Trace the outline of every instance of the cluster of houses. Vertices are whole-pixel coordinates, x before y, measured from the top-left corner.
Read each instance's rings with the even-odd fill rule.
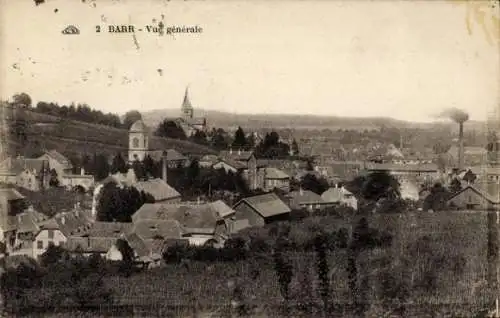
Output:
[[[181,194],[168,184],[167,169],[190,165],[190,158],[175,150],[150,149],[149,143],[150,133],[141,119],[130,126],[128,158],[130,163],[143,160],[147,155],[162,163],[162,177],[138,181],[132,168],[126,173],[113,174],[98,182],[82,170],[80,174],[72,174],[73,167],[68,159],[53,149],[36,158],[9,158],[0,163],[0,182],[12,184],[33,191],[38,191],[49,186],[50,178],[57,178],[58,184],[70,189],[81,187],[85,190],[94,189],[92,208],[87,210],[77,204],[70,210],[60,212],[50,218],[36,211],[15,188],[0,189],[0,239],[9,255],[23,254],[37,259],[51,245],[62,246],[72,254],[87,255],[98,254],[110,260],[119,260],[123,258],[120,244],[126,242],[132,249],[137,262],[151,266],[158,264],[162,258],[162,252],[172,243],[221,247],[230,235],[248,227],[259,226],[288,219],[294,210],[303,210],[311,212],[341,205],[357,210],[358,202],[354,194],[338,184],[342,181],[365,172],[386,172],[395,176],[401,183],[403,191],[413,191],[412,185],[435,182],[444,178],[460,180],[463,185],[462,189],[449,198],[449,206],[466,209],[488,209],[500,207],[500,166],[491,165],[481,170],[472,168],[444,173],[431,161],[398,155],[396,149],[391,149],[392,162],[377,160],[367,162],[339,162],[307,169],[307,163],[299,160],[258,160],[253,151],[230,150],[222,151],[217,155],[208,155],[197,158],[200,166],[206,168],[220,169],[241,175],[250,190],[263,190],[264,194],[244,198],[229,207],[224,201],[204,202],[183,202]],[[100,190],[111,181],[118,186],[130,186],[149,194],[156,202],[143,204],[132,216],[132,223],[98,221],[96,217]],[[332,187],[320,194],[300,188],[292,191],[290,183],[292,179],[300,180],[308,174],[327,179]],[[188,100],[187,89],[182,108],[183,118],[178,120],[191,132],[206,129],[206,120],[201,121],[193,117],[193,108]],[[417,199],[420,194],[417,187]]]
[[[85,173],[83,169],[77,174],[72,173],[73,167],[71,163],[66,157],[55,150],[51,150],[36,158],[27,158],[20,156],[14,158],[9,157],[0,163],[0,182],[7,184],[12,184],[31,191],[39,191],[49,187],[51,179],[56,178],[58,185],[71,189],[78,187],[88,190],[94,185],[94,177]]]
[[[242,199],[232,207],[220,200],[213,202],[181,202],[179,193],[173,189],[162,178],[132,184],[155,197],[155,203],[145,203],[132,216],[132,223],[104,222],[96,220],[95,206],[90,210],[86,210],[77,205],[69,211],[63,211],[50,218],[34,210],[32,206],[26,207],[25,198],[13,188],[0,189],[0,195],[2,214],[0,228],[0,239],[5,245],[6,252],[10,255],[26,255],[36,259],[47,250],[50,245],[62,246],[71,253],[86,256],[97,254],[110,260],[120,260],[123,256],[119,247],[119,240],[126,241],[133,251],[137,262],[151,266],[159,263],[162,258],[162,253],[169,244],[176,243],[222,247],[225,241],[231,234],[252,226],[262,226],[276,221],[287,220],[294,209],[306,209],[311,211],[334,205],[344,204],[356,207],[355,198],[344,188],[332,188],[320,196],[304,190],[290,192],[286,197],[282,198],[272,192]],[[116,176],[108,177],[107,183],[112,180],[121,184],[130,181]]]

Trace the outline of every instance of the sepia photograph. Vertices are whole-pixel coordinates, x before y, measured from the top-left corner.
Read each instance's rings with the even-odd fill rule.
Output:
[[[189,318],[276,317],[418,318],[451,317],[500,318],[500,2],[496,0],[254,0],[0,0],[0,317],[174,317]]]

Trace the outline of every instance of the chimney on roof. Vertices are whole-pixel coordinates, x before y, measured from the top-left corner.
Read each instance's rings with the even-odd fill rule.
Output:
[[[301,186],[300,186],[299,190],[299,194],[302,195],[303,195],[303,190]]]
[[[64,226],[65,222],[65,216],[63,216],[59,219],[61,220],[61,224],[63,224]]]
[[[230,147],[229,150],[229,154],[232,154],[232,147]]]
[[[239,148],[238,151],[238,155],[241,155],[241,148]]]
[[[17,219],[19,224],[20,223],[22,222],[22,216],[23,215],[19,214]]]
[[[167,161],[165,156],[163,156],[162,159],[162,178],[165,183],[167,183]]]
[[[85,169],[82,167],[81,166],[80,172],[81,176],[84,176],[85,174]]]

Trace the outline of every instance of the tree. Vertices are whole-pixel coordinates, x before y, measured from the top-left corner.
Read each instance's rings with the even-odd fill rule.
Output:
[[[188,139],[184,131],[176,122],[169,120],[165,120],[161,122],[157,128],[156,133],[157,136],[170,138],[184,140]]]
[[[58,175],[55,169],[54,168],[50,170],[50,173],[49,186],[53,187],[57,187],[59,186],[59,182]]]
[[[256,153],[259,157],[268,158],[284,158],[289,156],[290,152],[290,145],[287,144],[280,141],[280,137],[278,133],[274,131],[270,132],[272,133],[267,133],[264,138],[259,144],[256,148]]]
[[[317,257],[317,262],[316,266],[319,282],[319,293],[323,303],[324,314],[328,313],[330,292],[330,284],[328,275],[329,269],[326,252],[327,248],[327,238],[324,234],[320,233],[316,237],[314,241],[314,245]]]
[[[106,156],[101,154],[95,154],[92,166],[93,170],[93,174],[97,181],[101,180],[105,178],[109,175],[110,170],[110,166],[108,162],[108,160]]]
[[[130,110],[132,111],[128,111],[124,116],[123,121],[123,125],[125,129],[130,129],[131,125],[137,121],[140,120],[142,120],[142,115],[139,111],[135,110]]]
[[[193,142],[202,145],[208,145],[207,135],[203,131],[197,130],[189,139]]]
[[[392,245],[392,236],[388,233],[377,231],[376,229],[370,228],[366,218],[362,217],[353,230],[352,237],[348,246],[347,255],[348,260],[347,264],[348,282],[349,290],[356,309],[356,316],[361,316],[366,308],[367,300],[367,288],[366,284],[358,284],[358,282],[359,272],[357,260],[361,252],[379,247],[386,247]]]
[[[279,246],[274,250],[274,268],[278,278],[279,288],[280,286],[280,291],[285,302],[285,307],[288,308],[289,294],[289,286],[291,282],[293,275],[293,268],[291,264],[284,258]]]
[[[131,217],[144,203],[154,203],[154,198],[150,195],[140,192],[134,187],[125,187],[121,188],[112,182],[108,182],[102,189],[98,199],[97,214],[97,218],[99,221],[110,222],[131,222]]]
[[[400,185],[398,181],[391,175],[385,172],[372,172],[365,181],[362,188],[362,194],[364,198],[368,200],[377,201],[382,198],[393,200],[400,199],[401,195],[400,190]]]
[[[69,255],[65,249],[60,246],[56,246],[52,244],[51,244],[41,256],[40,254],[40,264],[45,267],[48,267],[60,262],[69,258]]]
[[[10,135],[14,136],[15,140],[19,142],[19,143],[23,143],[27,141],[28,139],[28,122],[22,119],[16,119],[18,120],[11,121],[9,125]]]
[[[155,178],[160,176],[159,169],[159,165],[148,155],[146,155],[142,164],[144,169],[143,173],[145,174],[147,178],[151,177]]]
[[[299,147],[297,142],[294,137],[291,147],[291,152],[293,156],[298,156],[299,154]]]
[[[23,92],[24,93],[20,93],[13,95],[12,99],[14,104],[17,105],[22,105],[26,107],[31,107],[32,103],[32,101],[31,97],[27,94]]]
[[[228,148],[228,143],[226,139],[226,134],[224,130],[220,128],[216,130],[214,129],[213,128],[211,142],[212,147],[218,150],[223,150]]]
[[[232,145],[232,147],[241,149],[245,149],[246,145],[247,147],[247,142],[245,134],[242,128],[240,127],[239,126],[234,135],[234,139]]]
[[[128,169],[127,166],[127,165],[121,154],[121,153],[118,152],[113,159],[110,169],[111,173],[114,174],[119,172],[120,173],[126,173]]]
[[[320,195],[326,191],[329,187],[328,183],[324,178],[320,178],[316,177],[316,175],[308,173],[302,179],[300,183],[301,187],[305,190],[309,190],[315,193]]]
[[[256,145],[256,138],[254,133],[251,133],[247,138],[247,147],[245,148],[249,149],[247,150],[254,149]]]
[[[136,176],[137,180],[145,180],[147,177],[147,175],[145,167],[144,162],[140,162],[139,160],[135,160],[132,164],[132,167]]]
[[[122,260],[120,266],[120,272],[126,276],[126,277],[130,276],[131,273],[133,268],[134,258],[134,252],[127,241],[123,239],[118,239],[116,243],[117,248],[120,252],[122,256]]]
[[[423,211],[427,211],[431,209],[435,211],[441,210],[445,209],[447,200],[449,196],[449,192],[440,183],[436,183],[432,188],[431,186],[430,193],[424,198],[423,207]]]

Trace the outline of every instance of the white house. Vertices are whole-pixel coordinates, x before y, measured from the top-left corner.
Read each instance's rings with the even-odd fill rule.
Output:
[[[336,185],[335,187],[331,187],[322,194],[321,197],[324,201],[329,203],[334,204],[344,205],[352,208],[356,211],[358,207],[358,203],[356,197],[349,191],[343,187],[339,187]]]

